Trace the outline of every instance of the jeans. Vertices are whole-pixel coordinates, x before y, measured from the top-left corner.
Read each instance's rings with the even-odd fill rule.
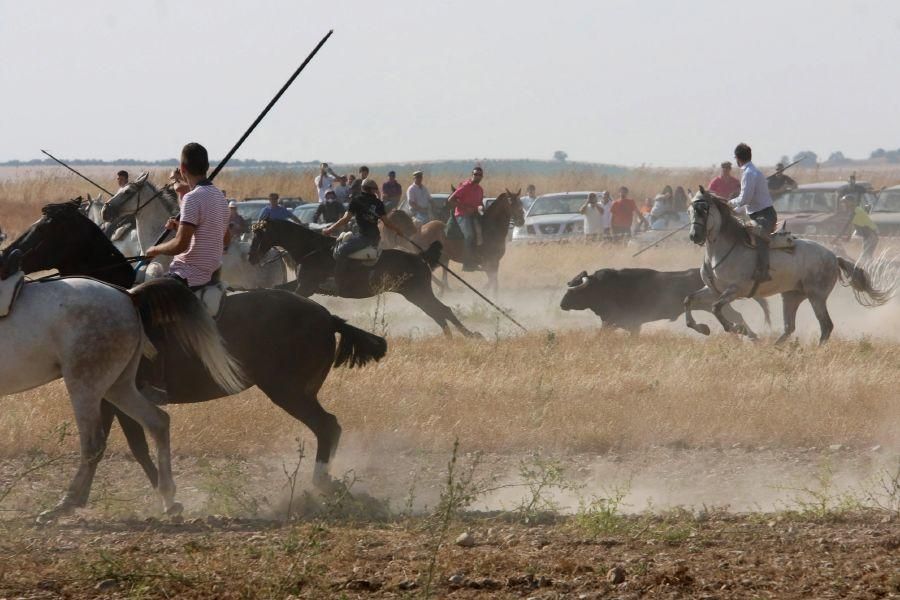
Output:
[[[759,225],[762,231],[769,235],[773,233],[775,229],[777,221],[777,214],[774,208],[770,206],[760,211],[750,214],[749,217]]]
[[[354,234],[348,239],[338,245],[335,249],[333,254],[336,259],[345,258],[354,253],[369,247],[373,247],[377,248],[379,244],[379,239],[365,237],[359,234]]]

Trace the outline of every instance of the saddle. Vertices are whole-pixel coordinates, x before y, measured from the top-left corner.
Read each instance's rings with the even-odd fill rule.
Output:
[[[220,314],[224,299],[227,295],[227,285],[220,281],[213,281],[206,285],[193,288],[194,294],[204,307],[209,315],[215,320]]]
[[[795,249],[796,236],[790,232],[784,229],[786,223],[782,222],[780,230],[775,231],[769,238],[769,250],[779,250],[791,252]],[[762,234],[760,227],[754,222],[751,221],[752,224],[745,226],[749,234],[748,239],[745,245],[749,248],[755,249],[757,244],[757,240]]]
[[[7,256],[0,267],[0,318],[7,317],[10,313],[14,303],[25,283],[25,274],[21,269],[21,252],[15,250]]]
[[[381,248],[369,246],[348,255],[346,258],[356,261],[360,261],[365,266],[370,267],[375,265],[380,257]],[[343,233],[337,238],[338,244],[340,244],[353,235],[351,231]]]

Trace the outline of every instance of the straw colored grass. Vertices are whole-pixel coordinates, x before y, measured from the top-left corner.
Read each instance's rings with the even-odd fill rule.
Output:
[[[897,444],[900,408],[895,399],[900,367],[894,344],[863,341],[837,341],[824,348],[794,344],[783,348],[745,343],[724,335],[707,340],[659,332],[634,339],[624,335],[587,331],[558,334],[538,332],[516,338],[477,342],[461,339],[391,339],[388,357],[377,365],[357,370],[333,370],[321,394],[324,406],[338,417],[346,432],[367,445],[429,450],[445,449],[456,436],[467,450],[514,452],[543,448],[558,451],[598,452],[670,444],[694,447],[717,447],[741,444],[792,447],[820,446],[837,443],[854,445]],[[170,406],[175,451],[188,454],[262,454],[291,448],[296,434],[313,441],[307,430],[271,403],[258,391],[252,390],[234,398],[187,406]],[[56,384],[0,400],[0,455],[11,456],[41,445],[40,434],[72,416],[62,384]],[[123,447],[117,434],[115,447]]]

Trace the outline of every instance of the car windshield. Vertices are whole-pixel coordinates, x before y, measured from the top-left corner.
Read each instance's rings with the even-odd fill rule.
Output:
[[[835,211],[839,192],[832,190],[795,190],[778,198],[774,203],[776,211],[789,213],[794,212],[806,212],[827,213]]]
[[[311,224],[318,207],[318,205],[310,204],[306,204],[296,207],[293,211],[296,217],[304,224]]]
[[[529,210],[527,216],[533,216],[557,214],[577,214],[586,201],[588,194],[574,194],[568,195],[544,196],[537,198]]]
[[[885,191],[880,195],[874,206],[873,212],[900,212],[900,190]]]

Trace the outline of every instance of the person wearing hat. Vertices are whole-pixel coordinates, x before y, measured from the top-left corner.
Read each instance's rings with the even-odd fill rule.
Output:
[[[721,173],[710,181],[708,187],[709,191],[723,199],[730,200],[736,197],[740,192],[741,185],[739,180],[731,175],[732,164],[728,160],[720,164]]]
[[[776,166],[776,172],[767,179],[768,188],[771,196],[774,200],[797,187],[795,180],[784,174],[784,164],[779,162]]]
[[[872,259],[879,240],[877,231],[877,227],[871,217],[863,208],[859,206],[858,198],[852,194],[843,195],[840,201],[850,219],[842,232],[842,234],[852,226],[854,232],[862,238],[863,246],[863,251],[858,262],[866,262]],[[845,240],[849,241],[852,232],[847,232]]]
[[[246,220],[241,216],[237,210],[237,203],[232,199],[228,204],[229,212],[228,230],[229,230],[231,239],[238,239],[240,236],[249,231]]]
[[[388,179],[382,186],[382,198],[385,208],[389,212],[397,208],[402,198],[403,189],[400,183],[396,179],[396,172],[392,170],[388,172]]]
[[[420,226],[432,220],[431,209],[431,204],[432,200],[430,192],[423,183],[423,171],[417,170],[413,174],[414,181],[407,190],[407,201],[411,215],[416,224]]]

